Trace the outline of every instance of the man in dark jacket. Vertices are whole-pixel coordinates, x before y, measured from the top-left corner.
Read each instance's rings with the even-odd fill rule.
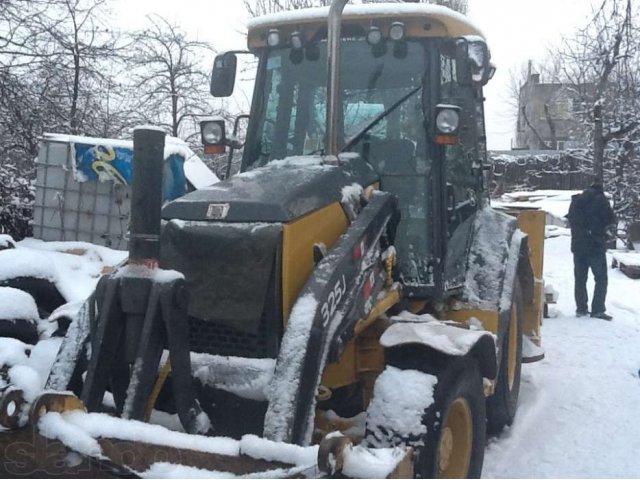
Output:
[[[581,193],[573,196],[568,215],[572,235],[571,248],[574,258],[574,265],[576,316],[583,316],[588,314],[588,296],[586,286],[589,267],[594,277],[595,286],[591,309],[591,317],[612,320],[611,316],[606,314],[605,301],[608,283],[606,253],[607,228],[615,222],[615,217],[609,202],[604,193],[601,185],[594,184]]]

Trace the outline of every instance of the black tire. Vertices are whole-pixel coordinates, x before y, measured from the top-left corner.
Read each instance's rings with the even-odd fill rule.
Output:
[[[485,419],[486,415],[482,376],[475,361],[468,358],[456,358],[440,372],[434,394],[434,402],[425,412],[422,420],[428,431],[423,440],[424,446],[417,448],[414,463],[414,474],[416,478],[480,478],[483,464],[486,435]],[[441,442],[456,428],[450,428],[450,418],[462,403],[471,415],[469,428],[471,436],[470,443],[471,450],[465,449],[456,449],[459,445],[453,432],[453,454],[449,461],[441,457]],[[468,456],[467,466],[456,464],[456,453]]]
[[[30,294],[34,299],[38,308],[39,314],[41,318],[46,318],[57,308],[66,303],[64,298],[53,283],[48,280],[32,277],[17,277],[0,281],[0,286],[5,287],[10,287],[18,289]]]
[[[521,380],[522,357],[523,315],[524,309],[522,292],[519,281],[515,281],[512,306],[508,313],[509,319],[500,350],[500,365],[494,393],[487,398],[487,432],[493,435],[498,434],[507,426],[512,424],[516,414]],[[511,338],[515,326],[515,337]],[[510,359],[511,354],[516,356]]]
[[[476,361],[466,357],[452,357],[414,345],[408,345],[398,349],[391,349],[387,359],[391,360],[390,364],[404,370],[416,370],[436,376],[438,380],[435,386],[431,405],[425,407],[422,422],[426,429],[426,434],[406,437],[394,431],[392,426],[380,422],[380,418],[367,418],[366,445],[377,447],[410,446],[414,448],[414,478],[445,478],[449,477],[472,478],[479,478],[482,470],[486,436],[486,403],[484,395],[482,376]],[[452,440],[453,449],[458,454],[460,445],[467,444],[462,450],[466,459],[463,463],[450,462],[450,467],[441,472],[440,444],[445,434]],[[466,439],[456,441],[456,436],[449,435],[457,430],[447,423],[453,406],[463,403],[468,409],[465,425]],[[402,405],[388,404],[401,409]],[[447,466],[446,460],[442,459],[443,466]],[[451,431],[444,433],[445,427]],[[405,387],[411,389],[411,384]]]
[[[35,345],[39,339],[36,322],[29,320],[22,319],[12,320],[0,319],[0,338],[13,338],[21,341],[27,344]]]

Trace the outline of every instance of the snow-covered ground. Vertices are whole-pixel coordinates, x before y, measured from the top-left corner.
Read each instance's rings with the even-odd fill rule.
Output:
[[[640,437],[637,433],[640,423],[640,280],[630,280],[618,270],[609,270],[608,312],[615,318],[611,321],[574,317],[572,260],[568,230],[558,227],[549,227],[545,250],[545,280],[559,292],[559,302],[550,309],[552,317],[544,322],[541,336],[547,357],[541,362],[524,366],[519,410],[514,424],[500,436],[489,440],[483,474],[485,478],[614,477],[638,477],[640,473]],[[68,300],[78,300],[93,289],[99,275],[105,267],[120,262],[124,254],[85,244],[64,245],[27,241],[18,243],[18,249],[31,250],[49,260],[37,266],[63,290]],[[43,385],[61,339],[51,338],[42,341],[27,355],[27,346],[16,340],[0,338],[0,364],[11,365],[10,380],[20,385],[32,397]],[[163,469],[160,464],[149,476],[194,474],[181,470]],[[560,215],[568,206],[569,195],[564,194],[564,201],[552,199],[555,214]],[[61,252],[69,248],[75,250],[73,255]],[[589,291],[594,287],[590,279]]]
[[[545,280],[561,293],[558,304],[550,307],[553,318],[545,320],[542,330],[542,339],[547,357],[541,362],[523,366],[523,373],[519,409],[513,425],[499,437],[491,440],[486,452],[483,476],[487,478],[624,478],[640,476],[640,376],[640,280],[631,280],[618,270],[609,270],[609,286],[606,310],[614,317],[612,322],[589,318],[576,318],[573,297],[573,269],[569,235],[547,239],[545,246]],[[590,278],[588,289],[593,292],[593,283]]]

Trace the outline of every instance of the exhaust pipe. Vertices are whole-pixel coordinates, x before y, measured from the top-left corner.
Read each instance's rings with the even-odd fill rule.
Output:
[[[325,155],[337,157],[339,153],[338,136],[338,119],[340,104],[340,47],[342,16],[345,7],[349,0],[333,0],[329,11],[328,26],[327,69],[328,73],[327,94],[326,123]]]
[[[160,251],[160,236],[165,136],[165,132],[159,129],[146,127],[134,129],[134,150],[132,172],[132,189],[131,212],[129,247],[129,262],[133,264],[139,264],[154,268],[158,266]]]

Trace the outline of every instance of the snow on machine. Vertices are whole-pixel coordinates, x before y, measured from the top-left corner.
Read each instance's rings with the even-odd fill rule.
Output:
[[[463,16],[443,7],[413,3],[346,6],[347,0],[335,0],[330,8],[300,10],[257,18],[249,24],[248,47],[259,61],[246,141],[225,133],[225,121],[211,118],[200,125],[206,151],[214,154],[243,147],[241,173],[161,207],[163,132],[146,129],[135,130],[132,212],[128,264],[105,276],[69,328],[43,395],[29,402],[15,391],[0,404],[2,425],[26,426],[11,433],[68,449],[113,472],[155,477],[203,475],[214,471],[228,475],[295,476],[342,475],[356,477],[480,477],[487,431],[498,432],[516,415],[522,362],[541,358],[539,330],[543,307],[542,259],[545,214],[525,211],[516,218],[491,209],[483,178],[487,163],[482,89],[492,76],[489,51],[481,32]],[[238,51],[217,55],[212,76],[212,94],[227,97],[233,92]],[[33,462],[46,461],[34,446]]]

